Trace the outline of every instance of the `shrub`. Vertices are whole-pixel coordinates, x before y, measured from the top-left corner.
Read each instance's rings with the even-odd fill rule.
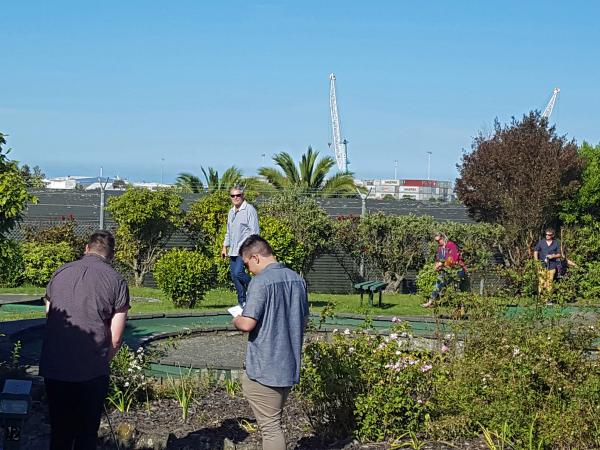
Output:
[[[168,295],[176,307],[193,307],[197,301],[201,301],[206,293],[214,283],[214,268],[211,260],[200,252],[183,249],[171,249],[162,256],[155,266],[154,275],[160,289]]]
[[[409,351],[410,336],[398,326],[389,337],[370,334],[364,331],[335,333],[331,342],[317,340],[309,343],[305,349],[301,381],[298,388],[310,421],[317,434],[324,439],[338,438],[354,434],[362,440],[381,440],[421,428],[426,418],[430,398],[434,364],[428,352]]]
[[[144,397],[148,398],[147,385],[147,381],[144,372],[148,367],[148,363],[146,355],[142,346],[136,351],[132,350],[124,343],[111,361],[110,366],[110,385],[107,399],[114,407],[122,413],[127,413],[132,405]]]
[[[22,280],[24,267],[22,251],[20,246],[17,242],[9,240],[0,240],[0,287],[14,287],[20,285]]]
[[[83,255],[87,241],[87,236],[76,234],[77,223],[72,216],[63,220],[58,224],[46,227],[34,226],[25,227],[25,241],[40,244],[55,244],[65,242],[70,245],[77,259]],[[90,228],[86,234],[90,234],[94,230]]]
[[[436,284],[437,278],[439,274],[435,269],[435,264],[426,264],[418,273],[416,278],[417,294],[426,297],[430,296]]]
[[[29,242],[22,245],[24,267],[23,276],[25,282],[30,283],[36,286],[43,286],[47,285],[53,273],[61,266],[66,263],[74,260],[76,256],[71,246],[65,242],[46,244]]]
[[[599,435],[596,423],[600,408],[600,363],[587,355],[586,349],[593,348],[593,341],[600,336],[597,328],[589,326],[577,326],[562,318],[545,318],[539,312],[510,317],[487,315],[477,318],[473,312],[461,333],[465,336],[462,351],[449,356],[443,375],[436,382],[429,430],[435,437],[454,438],[480,433],[481,427],[497,433],[504,428],[509,429],[515,448],[526,448],[530,438],[549,448],[587,448],[598,444]]]

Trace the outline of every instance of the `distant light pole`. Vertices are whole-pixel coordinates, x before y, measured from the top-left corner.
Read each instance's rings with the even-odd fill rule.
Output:
[[[430,151],[427,152],[428,157],[427,168],[427,180],[430,180],[430,174],[431,158],[432,152]]]
[[[397,180],[397,172],[398,164],[398,160],[394,160],[394,180]]]
[[[105,229],[104,209],[105,207],[105,189],[109,181],[109,177],[106,178],[106,180],[103,180],[103,169],[101,166],[100,171],[100,176],[98,177],[98,181],[100,189],[100,206],[99,227],[101,230]]]
[[[164,167],[164,163],[165,159],[163,158],[161,158],[161,169],[160,182],[161,186],[163,183]]]
[[[263,168],[265,165],[265,161],[266,155],[267,154],[263,153],[261,154],[262,164]]]

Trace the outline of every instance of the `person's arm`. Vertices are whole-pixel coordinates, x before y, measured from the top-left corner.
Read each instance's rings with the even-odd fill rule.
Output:
[[[50,311],[50,298],[48,295],[48,293],[46,293],[43,298],[43,299],[45,306],[45,313],[47,317]]]
[[[253,318],[240,315],[233,319],[233,324],[235,327],[237,329],[244,332],[250,332],[255,328],[257,324],[257,320]]]
[[[251,235],[255,234],[258,235],[260,234],[259,221],[257,212],[255,208],[251,207],[252,208],[248,208],[248,224],[250,232]]]
[[[124,309],[117,311],[113,316],[110,322],[110,345],[108,353],[108,358],[109,362],[111,361],[118,351],[121,345],[122,339],[126,324],[128,307]]]

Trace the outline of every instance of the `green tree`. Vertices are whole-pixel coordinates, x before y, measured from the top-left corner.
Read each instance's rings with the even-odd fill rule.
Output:
[[[292,188],[300,189],[304,194],[330,196],[356,196],[357,190],[351,173],[338,173],[327,179],[328,173],[335,164],[335,160],[331,156],[326,156],[317,161],[319,152],[314,150],[309,146],[307,152],[303,154],[297,167],[291,155],[285,152],[274,155],[273,160],[281,170],[267,167],[263,167],[258,170],[259,175],[263,176],[275,189],[282,190]]]
[[[186,193],[198,193],[203,192],[203,185],[199,177],[187,172],[183,172],[178,175],[176,181],[175,186],[183,192]]]
[[[7,156],[11,149],[4,150],[2,146],[6,145],[5,135],[0,132],[0,240],[6,232],[13,228],[21,216],[22,211],[26,208],[28,202],[35,202],[37,198],[27,193],[27,185],[20,171],[16,162],[11,160]]]
[[[264,215],[272,217],[279,220],[288,226],[292,232],[295,240],[303,248],[301,263],[297,266],[300,273],[305,276],[312,267],[315,259],[330,250],[333,233],[332,221],[322,207],[312,198],[305,196],[301,190],[293,189],[277,193],[259,206],[258,212],[260,218]]]
[[[41,189],[45,188],[45,184],[42,180],[45,178],[45,174],[41,170],[41,168],[37,165],[33,167],[33,173],[28,164],[23,164],[19,169],[26,183],[29,188]]]
[[[216,191],[227,191],[236,184],[242,184],[243,176],[242,171],[235,166],[231,166],[225,170],[221,177],[219,177],[219,173],[213,167],[208,167],[208,173],[202,166],[201,169],[205,179],[207,188],[209,193],[212,193]]]
[[[549,127],[546,119],[542,118],[538,112],[531,112],[520,120],[514,118],[510,124],[503,126],[496,120],[493,136],[481,134],[474,139],[471,153],[464,155],[458,167],[460,176],[456,182],[456,192],[459,198],[467,207],[471,216],[477,220],[504,225],[506,232],[505,248],[511,263],[519,267],[530,258],[529,249],[538,238],[543,228],[557,222],[562,201],[578,187],[582,164],[575,143],[557,135],[554,127]]]
[[[207,253],[212,253],[212,249],[217,245],[222,246],[222,241],[217,243],[218,237],[224,228],[227,220],[227,215],[231,205],[228,193],[223,191],[217,191],[200,198],[189,207],[186,217],[186,229],[198,248]]]
[[[593,146],[585,141],[579,148],[578,152],[584,163],[584,168],[580,177],[581,186],[574,194],[565,200],[561,217],[566,223],[571,224],[575,223],[592,224],[600,220],[600,144]]]
[[[109,198],[107,209],[118,226],[116,233],[117,250],[116,257],[133,271],[135,286],[141,286],[147,273],[153,270],[155,264],[162,254],[170,237],[183,223],[182,199],[175,190],[171,189],[152,191],[142,188],[130,188],[123,195]]]

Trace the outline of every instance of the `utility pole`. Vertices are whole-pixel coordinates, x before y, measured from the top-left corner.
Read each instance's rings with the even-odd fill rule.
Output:
[[[430,180],[430,176],[431,158],[432,152],[430,151],[427,152],[428,157],[427,168],[427,180]]]
[[[361,199],[361,221],[367,216],[366,200],[371,191],[372,188],[369,188],[367,194],[363,194],[362,192],[357,189],[357,191]],[[359,271],[359,274],[362,280],[364,280],[365,276],[364,254],[361,252]]]
[[[398,179],[397,176],[398,160],[394,160],[394,180],[397,180]]]
[[[105,202],[105,189],[109,180],[108,176],[104,182],[103,179],[103,169],[101,166],[100,171],[100,176],[98,177],[98,181],[100,188],[100,200],[99,225],[99,229],[104,230],[105,228],[104,212]]]

